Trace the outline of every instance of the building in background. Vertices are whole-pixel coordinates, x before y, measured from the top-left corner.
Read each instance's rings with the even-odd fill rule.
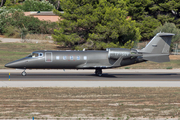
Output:
[[[56,22],[61,18],[59,16],[55,14],[51,11],[42,11],[44,12],[38,11],[34,11],[36,12],[24,12],[25,16],[32,16],[38,18],[40,20],[50,21],[52,22]]]

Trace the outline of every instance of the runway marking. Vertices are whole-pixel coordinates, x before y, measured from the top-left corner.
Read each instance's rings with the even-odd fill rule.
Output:
[[[10,72],[9,74],[9,82],[10,80]]]

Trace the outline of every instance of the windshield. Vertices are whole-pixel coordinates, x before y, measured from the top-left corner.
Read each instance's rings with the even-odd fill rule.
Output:
[[[26,57],[42,57],[43,55],[43,53],[40,53],[34,52],[30,54]]]

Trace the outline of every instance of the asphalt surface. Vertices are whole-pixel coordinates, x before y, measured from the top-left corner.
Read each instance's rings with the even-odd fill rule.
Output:
[[[21,72],[24,70],[7,69],[3,70],[0,70],[0,87],[100,87],[98,86],[105,87],[180,87],[180,71],[179,69],[171,70],[127,70],[117,69],[103,70],[103,74],[101,77],[94,75],[94,70],[64,70],[66,71],[60,70],[26,70],[27,74],[27,76],[21,76]]]
[[[93,70],[92,72],[87,72],[81,73],[83,72],[77,73],[65,73],[67,72],[61,73],[51,73],[53,72],[47,73],[28,73],[27,71],[27,76],[23,76],[22,77],[21,72],[14,73],[10,73],[10,80],[13,81],[180,81],[180,74],[178,73],[135,73],[131,72],[127,73],[105,73],[100,77],[93,74]],[[7,81],[9,78],[9,73],[0,73],[0,81]]]

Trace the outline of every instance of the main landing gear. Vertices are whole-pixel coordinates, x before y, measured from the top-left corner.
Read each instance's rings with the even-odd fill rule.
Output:
[[[95,69],[95,74],[99,76],[102,76],[102,69]]]
[[[22,76],[26,76],[27,74],[25,71],[25,69],[21,74]]]

